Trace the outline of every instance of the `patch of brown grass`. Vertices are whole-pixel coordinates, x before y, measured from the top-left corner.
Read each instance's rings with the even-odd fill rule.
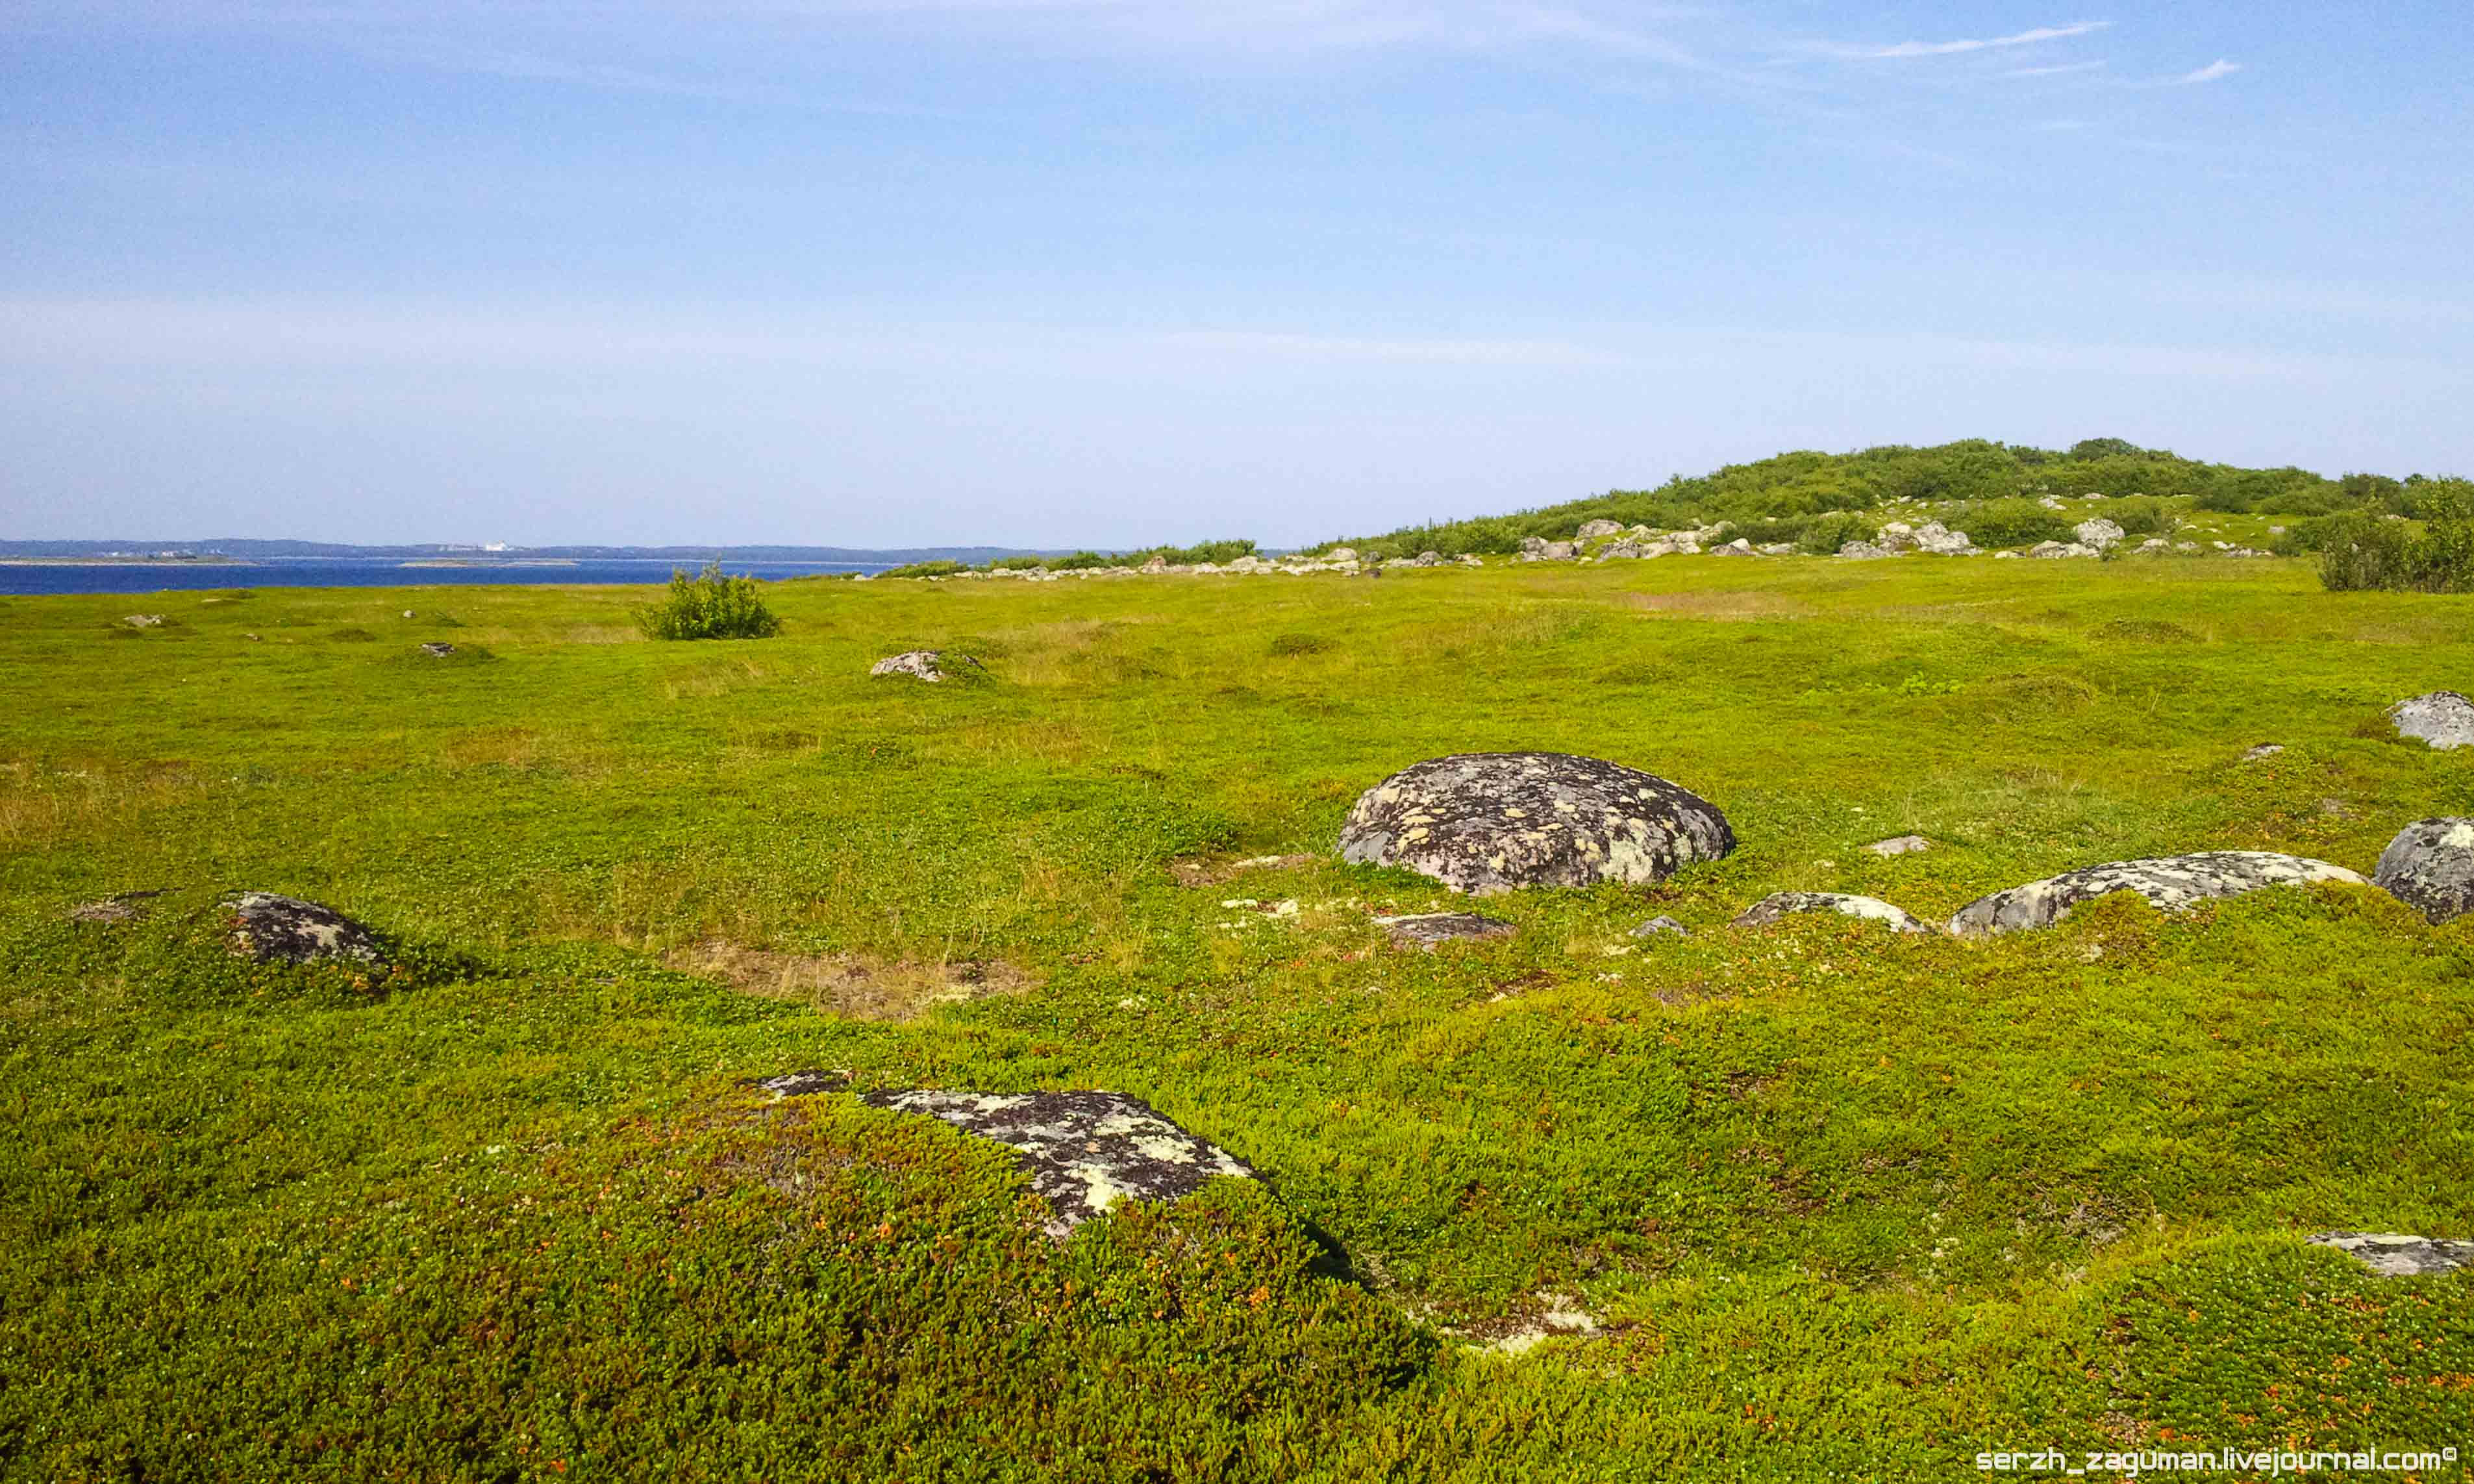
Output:
[[[808,955],[747,947],[722,939],[709,939],[667,954],[664,961],[675,969],[724,982],[744,993],[803,1003],[820,1011],[857,1019],[895,1021],[911,1020],[934,1006],[1028,992],[1038,982],[1020,969],[1001,960],[919,961],[877,959],[846,955]]]

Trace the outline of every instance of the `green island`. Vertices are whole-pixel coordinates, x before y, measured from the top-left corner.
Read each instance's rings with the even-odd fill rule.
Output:
[[[2474,917],[2438,924],[2370,884],[2280,886],[2169,913],[2119,892],[2037,930],[1967,938],[1825,912],[1735,922],[1774,892],[1861,894],[1938,925],[1983,895],[2094,864],[2209,850],[2283,851],[2364,874],[2409,822],[2474,812],[2474,754],[2399,735],[2393,704],[2474,682],[2474,601],[2447,577],[2456,484],[2222,469],[2108,444],[2048,456],[1976,443],[1872,456],[1800,455],[1657,491],[1353,540],[1366,560],[1480,558],[1350,575],[1089,575],[1080,581],[810,580],[760,585],[771,637],[671,644],[647,638],[642,588],[547,586],[160,593],[134,629],[126,595],[0,599],[0,1475],[12,1479],[1844,1480],[1977,1477],[1985,1453],[2474,1448],[2474,1273],[2387,1276],[2308,1237],[2332,1231],[2474,1237]],[[1532,750],[1606,759],[1672,780],[1725,811],[1737,846],[1654,882],[1525,888],[1471,900],[1400,867],[1342,862],[1335,843],[1361,794],[1424,758]],[[1124,1093],[1247,1167],[1175,1200],[1127,1200],[1062,1235],[1013,1149],[885,1101],[901,1090]],[[232,892],[297,896],[368,925],[375,955],[264,964],[230,948]],[[2083,560],[1824,556],[1898,521],[2058,541],[2101,515],[2124,533]],[[1506,560],[1600,519],[1790,548],[1751,559]],[[1419,946],[1378,918],[1481,911],[1510,933]],[[2346,540],[2422,578],[2350,582]],[[923,650],[949,657],[939,684],[870,666]]]

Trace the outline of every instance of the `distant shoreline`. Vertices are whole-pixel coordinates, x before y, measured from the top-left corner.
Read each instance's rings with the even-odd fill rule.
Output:
[[[143,567],[251,566],[261,564],[249,560],[217,556],[191,558],[136,558],[91,556],[71,557],[0,557],[0,566],[90,566],[99,565]]]

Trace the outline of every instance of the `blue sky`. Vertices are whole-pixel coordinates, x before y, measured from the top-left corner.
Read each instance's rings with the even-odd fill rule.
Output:
[[[2053,5],[1542,4],[1441,0],[0,0],[0,536],[1118,545],[1239,533],[1275,543],[1555,501],[1783,450],[1982,437],[2052,445],[2105,434],[2234,463],[2474,472],[2474,24],[2462,2],[2063,9]]]

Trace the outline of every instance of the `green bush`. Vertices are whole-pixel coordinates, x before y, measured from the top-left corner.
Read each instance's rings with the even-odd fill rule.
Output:
[[[2425,497],[2431,519],[2419,534],[2403,521],[2358,511],[2332,518],[2312,535],[2319,544],[2321,580],[2331,591],[2377,589],[2450,593],[2474,592],[2474,486],[2450,480],[2461,489],[2439,491]]]
[[[2114,502],[2103,511],[2103,515],[2121,526],[2128,537],[2170,536],[2178,526],[2178,521],[2171,512],[2155,498],[2138,498]]]
[[[2032,545],[2047,540],[2072,540],[2073,524],[2058,514],[2025,499],[2014,498],[1985,502],[1948,521],[1953,528],[1965,530],[1977,545],[1993,549]]]
[[[961,563],[946,560],[936,560],[910,563],[886,570],[879,575],[885,578],[919,578],[952,576],[967,569]]]
[[[1861,517],[1851,513],[1837,512],[1815,516],[1807,521],[1795,539],[1800,550],[1810,555],[1832,555],[1850,541],[1869,540],[1875,533],[1873,526]]]
[[[1086,550],[1048,561],[1045,564],[1049,569],[1061,571],[1102,568],[1119,564],[1119,559],[1113,556]]]
[[[1047,564],[1037,556],[1022,555],[994,559],[987,563],[987,570],[1039,570]]]
[[[716,561],[692,577],[683,568],[675,570],[663,602],[635,611],[636,624],[648,638],[667,640],[771,637],[779,632],[779,621],[763,601],[759,583],[753,577],[725,575]]]

